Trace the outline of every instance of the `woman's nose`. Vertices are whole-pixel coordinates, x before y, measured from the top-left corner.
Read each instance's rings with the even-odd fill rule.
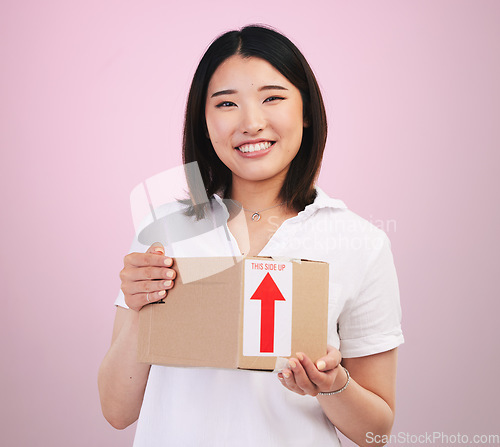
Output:
[[[246,108],[243,112],[242,116],[241,129],[242,133],[247,134],[255,134],[263,130],[266,125],[266,121],[264,116],[261,110],[255,106]]]

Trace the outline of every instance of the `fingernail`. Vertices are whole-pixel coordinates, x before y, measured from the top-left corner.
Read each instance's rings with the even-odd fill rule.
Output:
[[[154,251],[158,253],[164,254],[164,252],[162,248],[158,247],[159,248],[155,248]]]
[[[166,293],[166,291],[164,290],[160,291],[158,293],[160,297],[165,295]]]
[[[285,378],[288,379],[290,377],[290,373],[284,372],[282,373]]]
[[[166,266],[170,266],[172,264],[172,260],[171,258],[167,258],[164,261],[164,263]]]
[[[170,280],[168,280],[164,282],[164,287],[170,287],[172,283],[172,281]]]
[[[295,368],[296,366],[296,364],[294,360],[289,360],[289,364],[291,368]]]
[[[301,361],[305,360],[304,359],[303,354],[301,353],[296,353],[297,358]]]
[[[326,363],[323,361],[321,360],[317,362],[317,369],[321,371],[322,370],[326,367]]]
[[[175,273],[171,270],[170,269],[167,273],[167,277],[169,278],[173,278],[174,274]]]

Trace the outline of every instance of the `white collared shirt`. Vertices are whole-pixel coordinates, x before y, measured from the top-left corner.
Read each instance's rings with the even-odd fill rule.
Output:
[[[200,368],[165,367],[152,365],[136,432],[134,447],[177,446],[305,446],[340,445],[335,429],[324,415],[316,398],[298,395],[284,388],[273,373],[265,372]],[[403,343],[398,283],[388,237],[384,232],[349,210],[341,200],[330,198],[318,187],[316,200],[296,216],[284,222],[259,254],[263,256],[280,256],[329,262],[330,267],[328,344],[339,348],[344,358],[365,356],[390,350]],[[167,256],[233,256],[240,253],[236,241],[223,223],[227,220],[228,213],[222,199],[215,197],[212,208],[213,230],[201,232],[186,239],[174,238],[175,242],[166,246]],[[145,252],[149,245],[142,244],[135,238],[129,252]],[[114,304],[126,307],[122,291]]]

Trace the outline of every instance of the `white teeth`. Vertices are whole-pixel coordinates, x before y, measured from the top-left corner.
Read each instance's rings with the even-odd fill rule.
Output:
[[[245,153],[259,151],[264,150],[270,147],[272,143],[268,141],[267,142],[263,142],[254,144],[246,144],[239,147],[238,148],[241,152]]]

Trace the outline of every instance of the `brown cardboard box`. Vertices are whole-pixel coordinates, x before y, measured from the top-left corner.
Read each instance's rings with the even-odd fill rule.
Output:
[[[227,266],[227,258],[185,258],[176,260],[176,266],[182,265],[174,287],[169,291],[164,304],[155,303],[141,308],[140,315],[138,358],[140,362],[172,366],[195,366],[239,369],[274,370],[277,356],[282,357],[295,356],[295,352],[304,352],[314,361],[326,354],[328,301],[328,263],[310,261],[292,262],[275,261],[269,258],[252,257],[241,259],[233,265],[214,274],[218,265]],[[194,271],[202,278],[191,282],[183,283],[182,272]]]

